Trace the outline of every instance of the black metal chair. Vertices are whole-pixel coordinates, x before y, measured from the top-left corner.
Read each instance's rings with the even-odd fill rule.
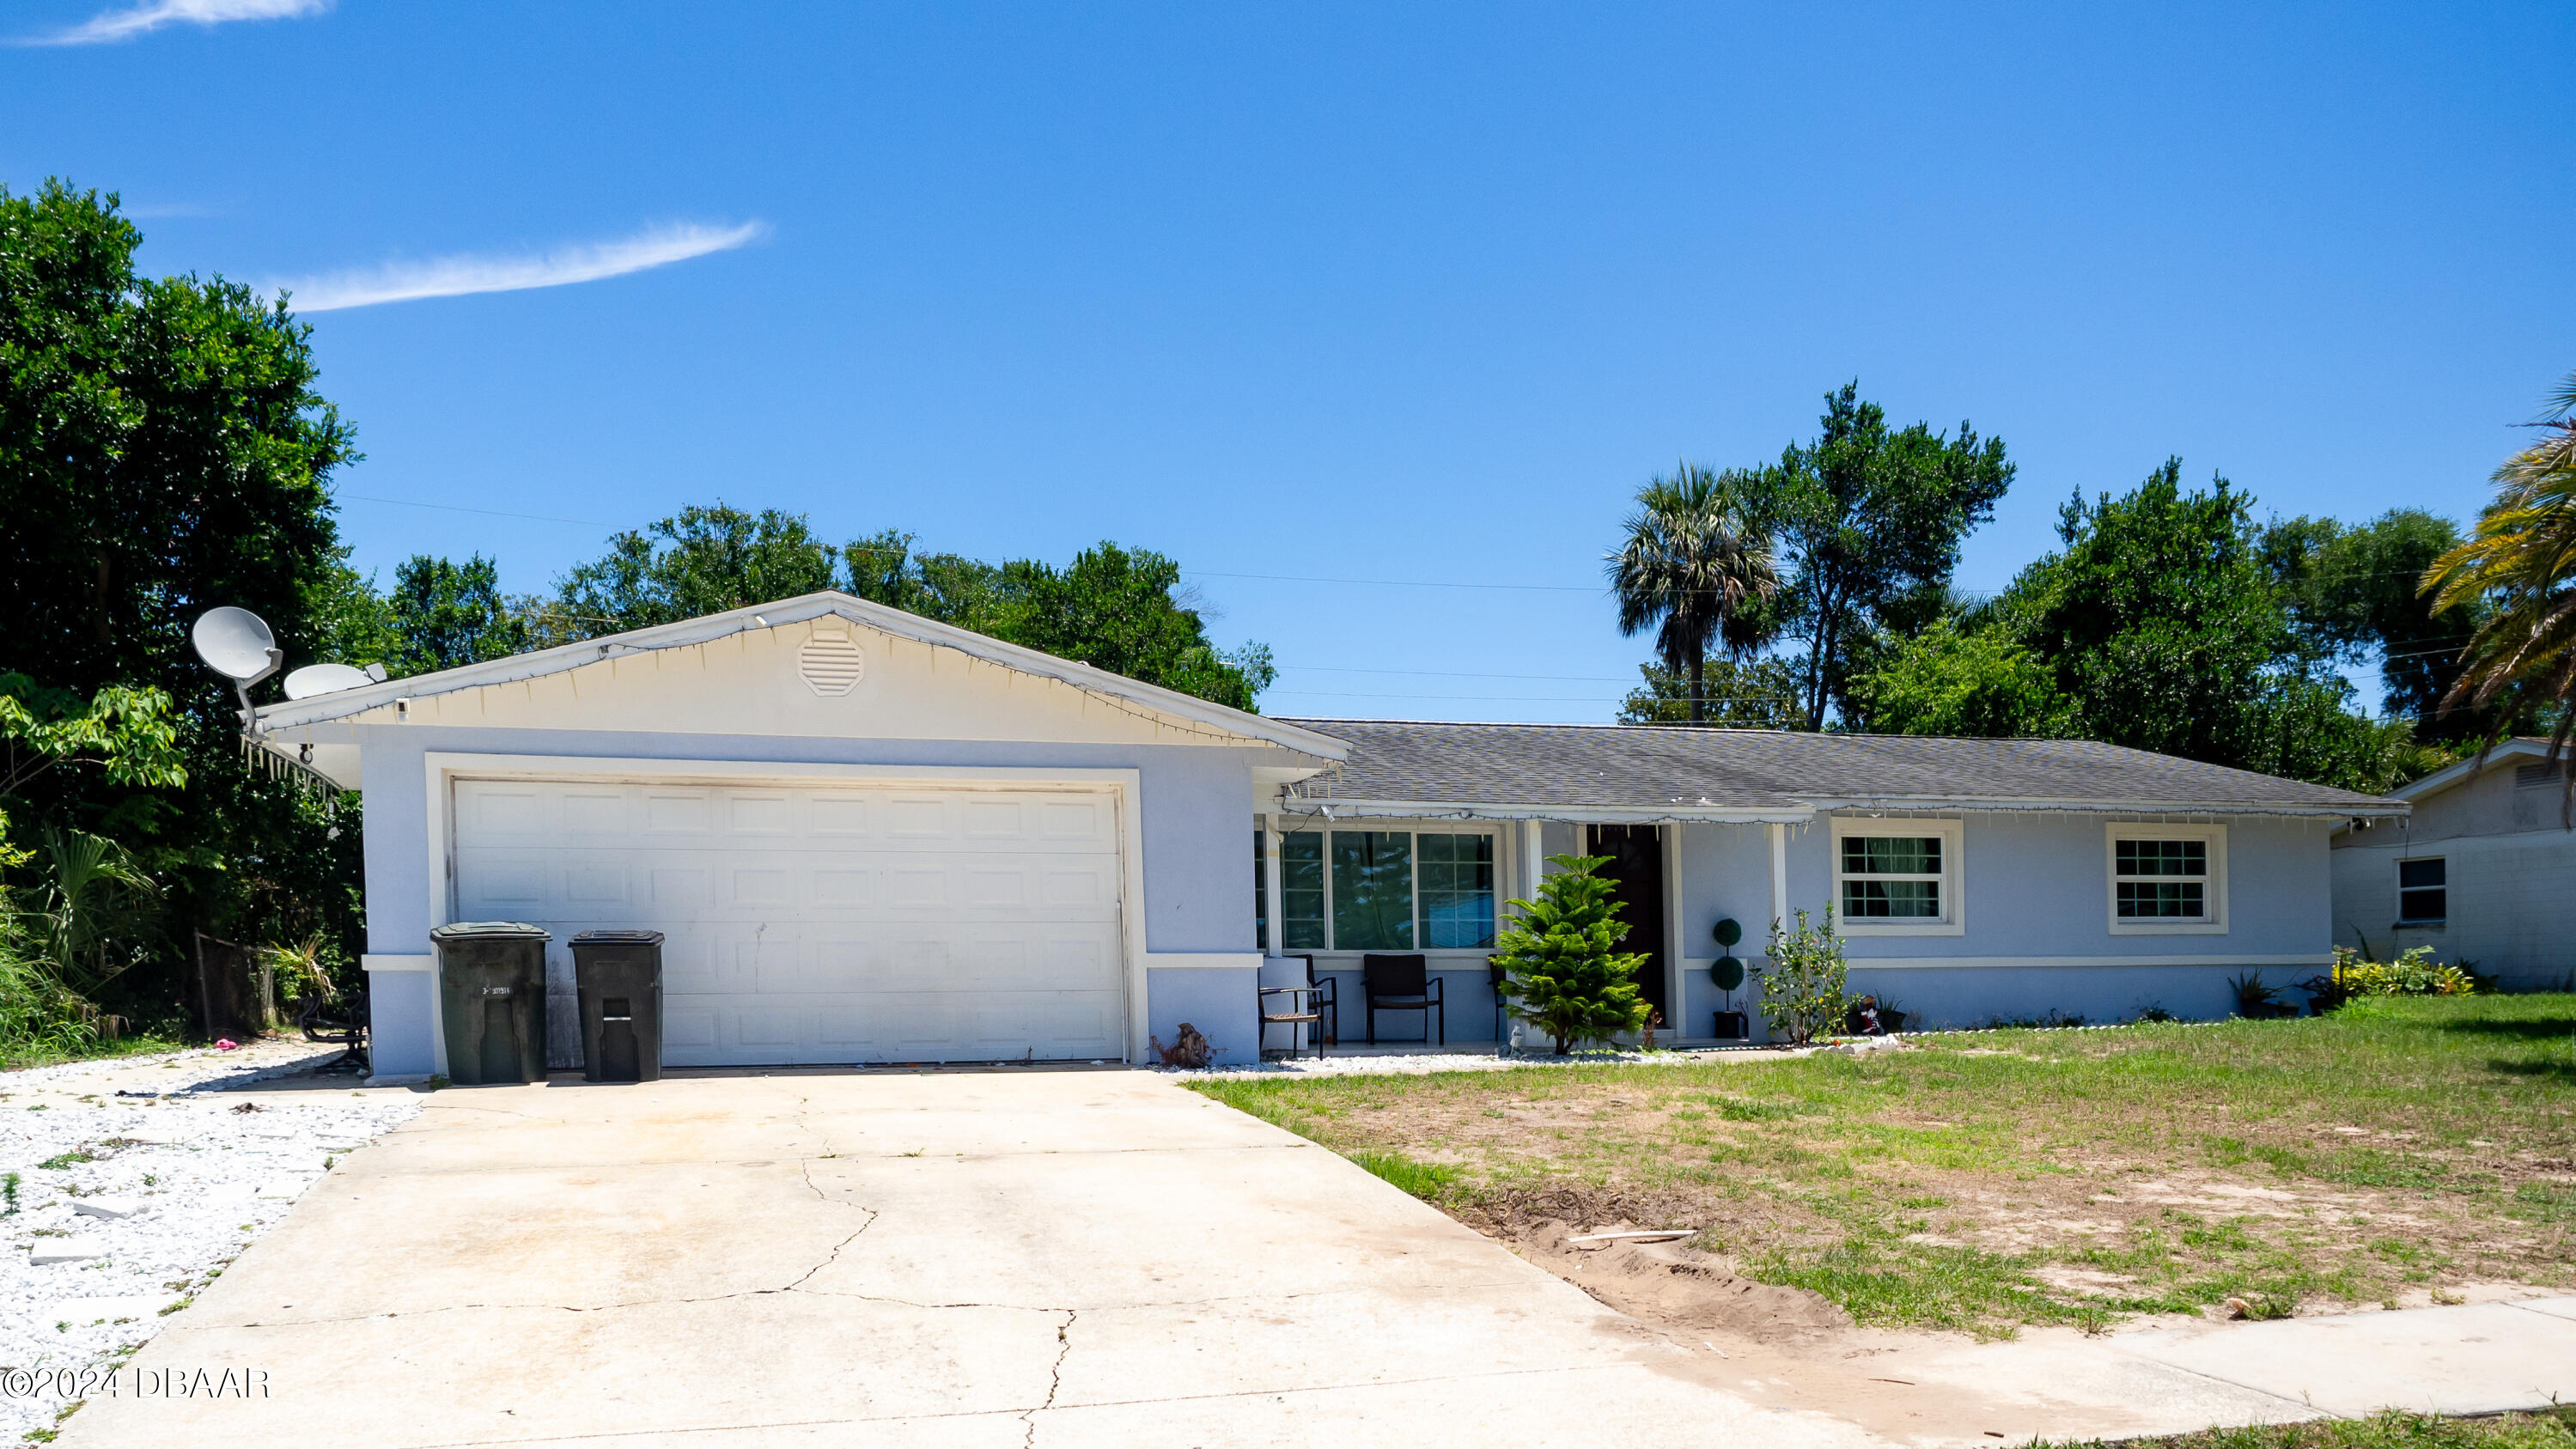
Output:
[[[1495,1002],[1495,1040],[1499,1044],[1508,1042],[1507,1021],[1506,971],[1503,966],[1488,959],[1489,979]]]
[[[1363,956],[1363,971],[1370,1045],[1377,1044],[1375,1018],[1380,1010],[1421,1011],[1425,1015],[1424,1041],[1445,1045],[1445,1003],[1441,980],[1430,976],[1425,955],[1368,954]],[[1433,1026],[1435,1012],[1439,1021],[1436,1037]]]
[[[1259,1020],[1266,1051],[1266,1029],[1273,1025],[1288,1025],[1292,1032],[1289,1056],[1295,1055],[1293,1032],[1301,1026],[1310,1032],[1317,1059],[1323,1058],[1325,1045],[1332,1039],[1332,1030],[1324,1024],[1329,1017],[1337,1024],[1332,978],[1317,981],[1312,955],[1300,957],[1305,965],[1306,984],[1302,986],[1262,987],[1257,990],[1260,1006]]]

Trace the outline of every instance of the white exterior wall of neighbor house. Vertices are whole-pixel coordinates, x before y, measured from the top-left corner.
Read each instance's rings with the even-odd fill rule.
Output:
[[[2534,784],[2518,779],[2518,771],[2540,762],[2537,754],[2499,752],[2486,767],[2455,785],[2418,797],[2411,818],[2336,831],[2332,861],[2335,942],[2387,957],[2426,944],[2442,962],[2465,962],[2510,990],[2563,989],[2576,977],[2576,835],[2559,824],[2563,780],[2543,778]],[[2401,921],[2398,890],[2399,861],[2442,860],[2446,909],[2441,921]]]

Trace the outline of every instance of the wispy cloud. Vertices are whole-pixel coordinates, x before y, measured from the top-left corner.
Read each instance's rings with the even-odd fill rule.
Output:
[[[132,39],[177,23],[211,26],[236,21],[294,18],[321,13],[329,8],[333,0],[154,0],[125,9],[105,12],[80,25],[55,33],[23,40],[22,44],[63,46],[112,43]]]
[[[450,256],[340,272],[282,283],[298,313],[320,312],[418,299],[561,286],[624,275],[746,245],[767,233],[766,223],[753,221],[727,227],[679,224],[651,228],[622,240],[571,246],[541,254]]]

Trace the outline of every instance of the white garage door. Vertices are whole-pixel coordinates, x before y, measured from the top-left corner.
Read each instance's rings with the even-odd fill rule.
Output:
[[[665,931],[665,1063],[679,1065],[1094,1059],[1122,1056],[1125,1031],[1115,796],[1071,790],[652,784],[582,781],[459,780],[454,786],[456,918],[528,920],[555,932],[554,961],[573,932],[633,926]]]

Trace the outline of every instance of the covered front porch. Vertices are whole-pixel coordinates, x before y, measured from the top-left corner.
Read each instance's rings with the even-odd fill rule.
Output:
[[[1744,1042],[1721,1013],[1743,1013],[1754,1041],[1763,1038],[1749,980],[1726,991],[1711,971],[1724,954],[1758,966],[1770,921],[1788,914],[1787,837],[1807,812],[1676,806],[1659,810],[1474,807],[1285,799],[1255,818],[1256,938],[1264,957],[1263,986],[1303,985],[1311,961],[1328,1051],[1403,1053],[1460,1048],[1548,1050],[1503,1012],[1489,958],[1514,900],[1530,898],[1558,855],[1603,856],[1631,929],[1622,949],[1648,956],[1639,981],[1658,1046],[1701,1047]],[[1370,956],[1421,957],[1436,1007],[1370,1010],[1365,961]],[[1295,1028],[1274,1025],[1262,1033],[1265,1054],[1310,1044]],[[1731,949],[1717,939],[1720,922],[1734,922],[1739,937]],[[1290,1003],[1269,997],[1272,1012],[1292,1010]]]

